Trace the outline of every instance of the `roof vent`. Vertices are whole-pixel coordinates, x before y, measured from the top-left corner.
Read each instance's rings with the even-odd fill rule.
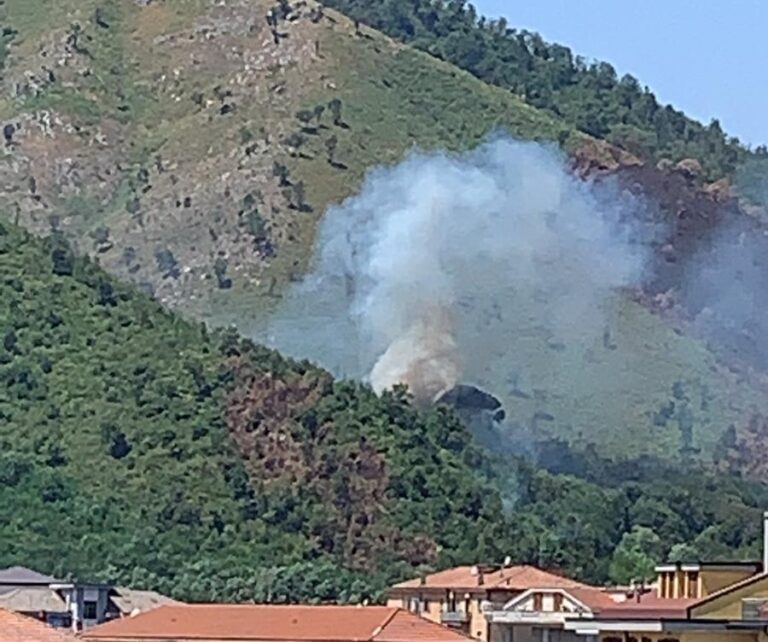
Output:
[[[768,604],[768,599],[764,598],[744,598],[742,601],[742,620],[758,620],[763,619],[762,614],[766,605]]]

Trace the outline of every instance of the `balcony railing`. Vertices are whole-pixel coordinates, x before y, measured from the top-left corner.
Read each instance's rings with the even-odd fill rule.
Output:
[[[463,624],[469,622],[469,614],[463,611],[442,611],[441,614],[441,624]]]

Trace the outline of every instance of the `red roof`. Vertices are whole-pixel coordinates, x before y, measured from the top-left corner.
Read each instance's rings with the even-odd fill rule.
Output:
[[[571,579],[527,565],[518,565],[482,573],[476,572],[478,567],[468,566],[462,566],[442,571],[428,575],[424,578],[417,578],[396,584],[393,589],[411,589],[428,588],[460,590],[483,589],[498,589],[514,591],[523,591],[533,588],[571,588],[575,587],[594,588]]]
[[[602,589],[594,587],[569,587],[564,589],[567,593],[587,606],[594,612],[601,613],[609,609],[615,608],[618,604],[614,598]]]
[[[378,606],[288,606],[266,605],[167,605],[139,615],[109,622],[83,632],[82,637],[92,641],[149,640],[221,640],[236,641],[267,640],[276,642],[469,642],[467,637],[401,609]]]
[[[687,608],[700,600],[693,598],[683,598],[675,599],[658,597],[654,591],[641,595],[639,600],[635,598],[629,598],[626,602],[617,603],[612,607],[605,608],[600,611],[600,619],[687,619]]]
[[[62,630],[53,628],[35,619],[6,610],[0,608],[0,642],[76,642],[76,638]]]

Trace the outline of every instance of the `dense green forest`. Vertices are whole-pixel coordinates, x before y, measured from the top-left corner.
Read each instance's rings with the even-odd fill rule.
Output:
[[[182,598],[217,600],[352,600],[379,596],[386,584],[429,568],[505,557],[555,568],[595,582],[624,578],[664,555],[747,556],[756,550],[766,489],[688,469],[679,471],[653,461],[607,462],[591,452],[575,453],[557,442],[539,456],[550,472],[511,454],[496,459],[478,445],[449,408],[415,412],[404,389],[379,397],[362,385],[338,381],[307,363],[295,363],[226,331],[212,333],[163,309],[145,296],[115,281],[90,260],[76,257],[57,233],[44,241],[3,222],[0,235],[0,565],[23,564],[61,575],[68,573],[154,588]]]
[[[678,161],[690,157],[698,159],[710,180],[733,175],[738,165],[752,154],[736,140],[725,134],[716,120],[705,126],[668,105],[661,105],[651,91],[630,75],[619,76],[610,63],[587,61],[562,45],[547,42],[537,33],[510,28],[507,19],[489,20],[479,16],[472,5],[465,0],[326,0],[325,4],[339,10],[360,21],[470,72],[487,83],[509,89],[534,106],[548,110],[584,132],[609,141],[645,159]],[[510,20],[515,20],[510,6]]]

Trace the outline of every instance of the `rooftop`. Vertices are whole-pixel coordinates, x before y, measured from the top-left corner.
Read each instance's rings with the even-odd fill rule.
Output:
[[[604,620],[619,619],[687,619],[687,608],[699,601],[695,598],[683,598],[679,599],[659,598],[655,592],[649,592],[623,602],[608,606],[600,610],[600,618]]]
[[[46,575],[25,567],[19,566],[14,566],[3,569],[0,569],[0,584],[27,585],[46,585],[59,582],[59,580],[51,576]]]
[[[76,638],[58,629],[54,629],[39,621],[4,609],[0,609],[0,639],[4,642],[76,642]]]
[[[245,641],[258,640],[302,642],[469,642],[465,636],[401,609],[378,606],[292,606],[260,605],[166,605],[134,617],[119,619],[90,629],[82,634],[83,639],[95,641],[144,640],[169,640]]]
[[[462,566],[434,573],[421,578],[412,579],[395,585],[393,589],[408,589],[431,588],[439,589],[468,590],[481,588],[486,589],[496,589],[516,591],[523,591],[532,588],[594,588],[571,579],[527,565],[520,565],[501,568],[497,567],[480,572],[481,567],[471,566]]]
[[[154,591],[132,589],[123,587],[116,587],[110,596],[110,599],[123,615],[130,615],[151,610],[160,606],[170,604],[180,604],[182,603]]]
[[[39,586],[35,585],[12,589],[0,594],[0,608],[7,609],[13,611],[30,613],[43,611],[50,612],[64,612],[68,610],[64,600],[55,592],[46,586]]]

